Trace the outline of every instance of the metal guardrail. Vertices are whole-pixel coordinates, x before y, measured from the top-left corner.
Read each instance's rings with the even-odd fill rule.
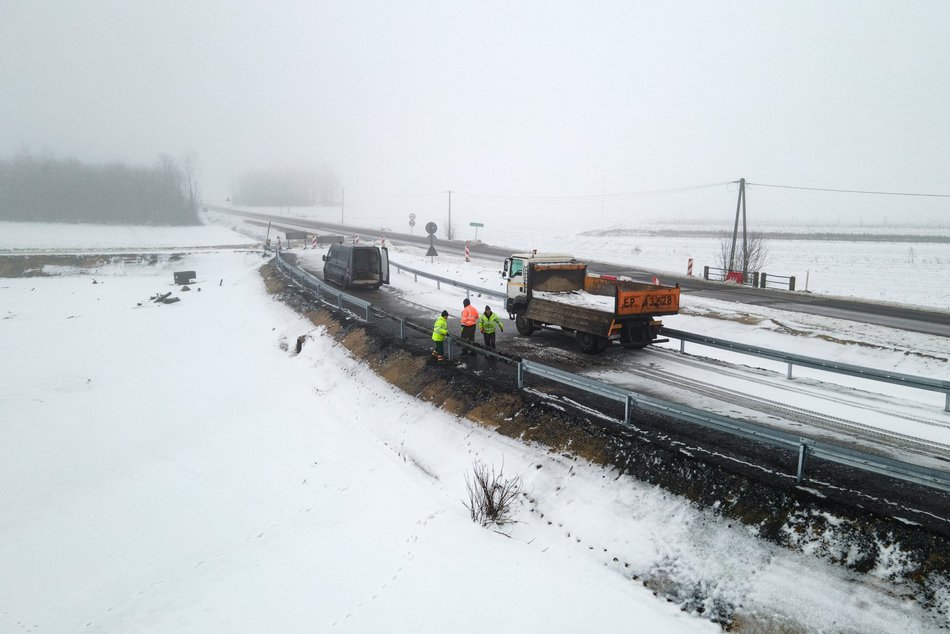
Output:
[[[934,379],[827,360],[751,345],[725,340],[664,327],[660,329],[660,334],[667,337],[680,340],[680,352],[685,352],[685,342],[694,343],[782,362],[787,364],[787,378],[791,380],[793,366],[807,367],[825,371],[931,391],[940,392],[946,394],[944,411],[950,411],[950,381]]]
[[[440,284],[445,284],[465,289],[467,298],[471,292],[472,292],[503,299],[507,298],[506,294],[500,291],[480,287],[444,277],[421,271],[395,262],[390,259],[390,265],[400,271],[406,271],[413,274],[416,278],[415,282],[419,276],[426,278],[435,280],[437,283],[437,288],[441,288]]]
[[[518,361],[467,343],[451,335],[446,340],[447,359],[453,358],[453,346],[467,347],[481,354],[488,354],[517,364],[517,386],[523,390],[525,374],[531,374],[567,385],[612,400],[624,403],[624,425],[630,425],[635,411],[641,410],[779,447],[798,451],[796,483],[804,482],[807,458],[811,456],[941,490],[950,493],[950,473],[843,447],[829,443],[798,437],[787,433],[640,394],[621,387],[523,359]],[[333,288],[300,268],[285,262],[277,252],[277,265],[279,270],[304,287],[316,292],[321,300],[332,305],[323,295],[335,298],[337,307],[342,309],[344,301],[364,309],[365,320],[369,322],[372,304]],[[407,327],[428,335],[430,329],[376,309],[376,313],[399,323],[400,337],[405,339]],[[455,281],[442,278],[447,283],[458,285]],[[487,290],[465,285],[479,292]],[[435,276],[416,272],[430,278]],[[683,335],[690,333],[674,332]]]
[[[800,484],[805,480],[806,458],[811,456],[950,492],[950,473],[881,456],[851,449],[828,443],[795,436],[787,433],[647,396],[589,378],[523,359],[519,365],[518,382],[519,388],[524,389],[524,373],[532,374],[625,403],[624,424],[629,426],[634,409],[669,416],[675,419],[788,449],[797,449],[798,455],[796,474],[796,482]]]
[[[776,350],[704,336],[664,327],[660,331],[661,335],[680,340],[680,352],[684,352],[686,341],[788,363],[787,378],[792,379],[792,366],[806,367],[873,380],[892,383],[930,391],[942,392],[946,395],[944,411],[950,411],[950,381],[946,381],[893,372],[788,353]],[[468,295],[469,291],[506,299],[504,293],[467,284],[395,263],[391,261],[391,265],[414,275],[436,280],[438,284],[444,283],[466,289]]]

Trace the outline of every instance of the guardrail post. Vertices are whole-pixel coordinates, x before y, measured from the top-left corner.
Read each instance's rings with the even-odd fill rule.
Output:
[[[944,411],[950,412],[950,393],[949,391],[946,395]]]
[[[635,401],[632,394],[628,393],[625,398],[624,423],[626,424],[630,424],[633,409],[636,405]]]
[[[758,288],[759,284],[760,274],[760,272],[753,272],[753,285],[752,283],[753,288]]]
[[[680,353],[684,353],[685,351],[685,339],[680,338]]]
[[[445,355],[446,359],[451,361],[453,357],[452,353],[453,353],[452,339],[450,337],[446,337],[444,346],[445,348]]]
[[[517,367],[517,386],[519,390],[523,389],[524,387],[523,366],[522,362],[518,362]]]
[[[792,362],[788,362],[787,367],[787,379],[792,379],[792,369],[793,365]]]
[[[414,282],[417,282],[418,280],[418,275],[414,273],[413,275],[414,279]]]
[[[766,288],[767,286],[767,274],[763,271],[760,276],[760,284],[761,284],[760,288]]]
[[[796,280],[795,276],[791,276],[789,279],[789,290],[794,292],[796,284]]]
[[[797,484],[801,484],[805,477],[805,466],[808,449],[804,439],[800,439],[796,481]]]
[[[437,289],[440,290],[441,288],[440,281],[436,280],[437,284]]]
[[[365,308],[365,321],[368,322],[370,321],[370,311],[371,305],[367,305]]]
[[[405,340],[406,336],[406,331],[405,333],[406,327],[405,318],[399,318],[399,335],[401,340]]]
[[[337,294],[337,306],[339,310],[342,310],[342,294]]]
[[[709,280],[709,266],[707,265],[708,266],[704,266],[703,277],[705,280]]]

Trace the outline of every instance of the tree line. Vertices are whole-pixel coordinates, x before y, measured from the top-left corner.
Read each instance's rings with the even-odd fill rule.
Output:
[[[198,223],[199,190],[195,175],[194,155],[187,155],[180,163],[167,156],[160,156],[153,165],[140,166],[121,163],[87,164],[72,158],[35,157],[26,151],[9,160],[0,159],[0,220],[116,224],[166,225],[189,225]]]

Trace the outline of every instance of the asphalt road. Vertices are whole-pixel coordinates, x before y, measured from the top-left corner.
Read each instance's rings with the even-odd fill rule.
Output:
[[[808,292],[773,289],[762,289],[710,281],[695,277],[673,277],[664,273],[663,282],[667,284],[679,284],[685,295],[701,295],[721,300],[847,320],[950,338],[950,312],[898,304],[875,302],[812,294]],[[273,223],[276,230],[287,228],[305,228],[350,236],[357,235],[366,240],[377,240],[381,230],[356,227],[306,219],[242,211],[207,205],[209,209]],[[649,279],[658,272],[593,261],[588,265],[592,272],[615,275],[623,275],[639,279]],[[503,248],[479,244],[471,246],[473,258],[498,257],[500,272],[502,259],[513,252],[519,252],[519,248]],[[404,234],[385,231],[386,240],[424,246],[428,244],[427,236]],[[459,254],[464,254],[464,242],[435,239],[434,245],[438,251]],[[422,227],[418,234],[424,234]]]

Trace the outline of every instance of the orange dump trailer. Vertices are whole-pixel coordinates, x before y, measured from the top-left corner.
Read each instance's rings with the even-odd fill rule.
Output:
[[[521,334],[527,336],[539,328],[553,325],[574,333],[582,350],[591,353],[604,351],[613,340],[628,348],[643,348],[656,340],[658,331],[662,324],[656,317],[678,313],[680,290],[678,286],[668,286],[588,273],[586,263],[577,261],[570,256],[532,254],[514,254],[506,260],[504,274],[508,282],[506,307]]]

